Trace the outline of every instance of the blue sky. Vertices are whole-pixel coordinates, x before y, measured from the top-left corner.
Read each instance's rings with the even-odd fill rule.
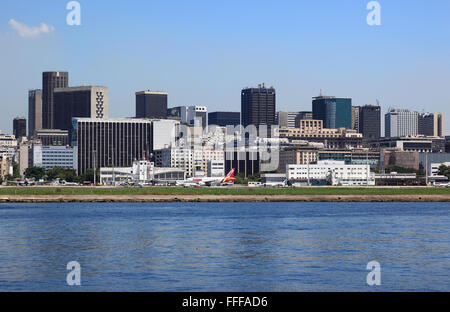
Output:
[[[41,71],[69,70],[71,87],[82,84],[103,85],[110,88],[110,117],[133,116],[135,109],[135,91],[148,89],[169,91],[169,106],[194,105],[206,105],[211,110],[240,110],[240,89],[264,82],[277,89],[277,109],[287,111],[311,110],[311,99],[322,89],[325,94],[353,98],[353,105],[375,104],[379,99],[384,112],[390,107],[446,112],[446,132],[450,134],[450,17],[450,0],[423,1],[419,0],[381,0],[381,26],[368,26],[366,22],[368,0],[267,1],[263,0],[195,1],[125,1],[81,0],[81,26],[67,26],[66,20],[68,0],[5,0],[0,2],[0,104],[3,112],[0,116],[0,129],[10,133],[14,116],[27,116],[27,89],[41,88]],[[31,27],[44,23],[50,27],[49,31],[36,36],[21,37],[11,24],[10,19]]]

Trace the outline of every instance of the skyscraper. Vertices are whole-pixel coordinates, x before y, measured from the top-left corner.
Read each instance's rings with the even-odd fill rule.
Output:
[[[418,132],[418,114],[417,112],[404,109],[391,109],[385,116],[385,137],[396,137],[413,136],[417,136]]]
[[[352,129],[352,100],[349,98],[337,98],[333,96],[325,96],[321,95],[318,97],[313,98],[312,107],[313,105],[313,119],[318,120],[322,120],[324,123],[324,127],[329,129],[338,128],[343,128]]]
[[[352,129],[358,131],[356,132],[360,132],[360,111],[361,107],[359,106],[352,106]]]
[[[249,125],[254,125],[257,127],[264,125],[271,126],[276,124],[276,92],[274,88],[266,88],[264,84],[258,86],[258,88],[249,88],[242,90],[241,97],[241,114],[242,124],[245,128]]]
[[[444,113],[422,113],[418,115],[418,133],[419,135],[439,137],[444,137]]]
[[[366,105],[359,108],[359,132],[362,133],[364,138],[369,139],[379,139],[381,135],[381,106]]]
[[[27,137],[26,124],[27,123],[26,118],[22,117],[16,117],[13,121],[13,133],[18,141],[23,137]]]
[[[71,136],[72,128],[72,118],[79,117],[101,119],[108,118],[108,88],[99,86],[84,86],[80,87],[60,88],[54,88],[54,129],[69,130],[69,137]]]
[[[146,118],[163,119],[167,119],[168,98],[168,94],[165,92],[142,91],[136,93],[136,118]]]
[[[28,96],[28,105],[29,103],[28,112],[28,134],[30,138],[35,137],[36,131],[42,129],[42,90],[37,90],[30,90]]]
[[[42,127],[46,129],[54,129],[54,101],[53,96],[55,88],[68,88],[69,76],[68,72],[44,72],[43,75],[42,101]]]

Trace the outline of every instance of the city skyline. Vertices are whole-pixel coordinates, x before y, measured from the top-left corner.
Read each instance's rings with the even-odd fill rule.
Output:
[[[264,82],[277,90],[277,111],[303,111],[311,109],[311,99],[322,90],[325,95],[352,98],[353,105],[375,104],[379,99],[383,116],[390,107],[450,114],[450,97],[444,92],[450,73],[450,63],[447,57],[450,44],[442,38],[450,28],[450,23],[445,14],[450,8],[447,1],[436,1],[432,7],[421,1],[382,2],[382,26],[368,26],[365,22],[367,13],[365,1],[350,1],[338,4],[328,1],[301,4],[288,1],[278,4],[266,2],[254,7],[251,3],[240,3],[237,11],[235,3],[217,4],[198,1],[191,4],[176,3],[139,2],[139,10],[130,9],[125,3],[115,3],[104,9],[106,2],[89,3],[82,1],[82,26],[66,26],[66,1],[43,1],[36,3],[18,2],[3,3],[0,15],[0,42],[5,49],[0,63],[5,72],[0,81],[4,89],[0,98],[4,112],[0,118],[0,129],[5,133],[12,133],[12,118],[27,115],[28,103],[28,90],[42,88],[41,75],[44,71],[66,71],[70,73],[70,86],[89,85],[103,85],[110,89],[110,117],[132,117],[135,112],[135,92],[149,89],[169,92],[169,107],[184,106],[207,106],[210,112],[219,111],[224,107],[231,111],[240,111],[240,90]],[[47,32],[31,36],[21,36],[12,20],[32,27],[44,23],[49,27]],[[450,127],[446,121],[446,135],[450,134]],[[247,16],[250,9],[258,13]],[[20,9],[24,4],[29,9],[25,11]]]

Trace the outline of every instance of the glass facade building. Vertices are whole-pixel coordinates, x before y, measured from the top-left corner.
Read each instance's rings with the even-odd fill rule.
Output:
[[[313,98],[312,104],[313,108],[313,119],[320,120],[324,121],[324,127],[329,129],[340,128],[352,129],[352,100],[349,98],[339,98],[328,96],[321,96]]]

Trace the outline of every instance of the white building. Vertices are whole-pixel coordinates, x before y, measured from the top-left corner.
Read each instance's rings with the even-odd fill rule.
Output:
[[[208,125],[208,116],[207,107],[205,106],[183,106],[185,107],[181,107],[181,122],[190,125],[198,127],[206,128]]]
[[[328,183],[334,186],[360,186],[375,185],[375,174],[370,172],[370,165],[346,165],[344,161],[318,161],[317,164],[303,165],[286,165],[286,172],[287,178],[291,183],[300,182],[306,182],[314,180],[317,181],[328,181]]]
[[[222,159],[222,161],[209,160],[207,164],[207,177],[224,177],[225,175],[225,163]]]
[[[52,169],[56,167],[68,169],[73,169],[78,170],[78,149],[68,146],[44,146],[40,144],[32,144],[32,166],[38,167],[42,167],[46,169]]]
[[[157,150],[166,148],[171,146],[175,141],[179,128],[180,122],[173,120],[153,120],[153,150]]]
[[[110,167],[104,168],[100,168],[100,183],[103,185],[118,185],[122,183],[146,183],[163,181],[164,182],[173,182],[186,179],[184,171],[174,168],[158,168],[154,166],[154,163],[146,161],[134,161],[132,167],[126,167],[114,168]]]
[[[2,134],[0,131],[0,156],[6,157],[12,160],[15,158],[17,152],[18,146],[18,142],[15,137],[14,135],[6,134]]]
[[[443,165],[449,167],[450,167],[450,162],[447,162],[443,163],[431,163],[431,169],[428,174],[430,176],[438,176],[439,174],[439,168]]]
[[[391,109],[385,116],[385,137],[395,137],[414,136],[418,135],[418,120],[419,115],[418,112],[408,110],[404,109]]]
[[[200,149],[178,148],[167,148],[154,151],[155,161],[155,165],[158,167],[168,167],[181,169],[185,171],[188,177],[207,176],[208,172],[208,161],[219,161],[224,162],[224,151],[204,148]]]

